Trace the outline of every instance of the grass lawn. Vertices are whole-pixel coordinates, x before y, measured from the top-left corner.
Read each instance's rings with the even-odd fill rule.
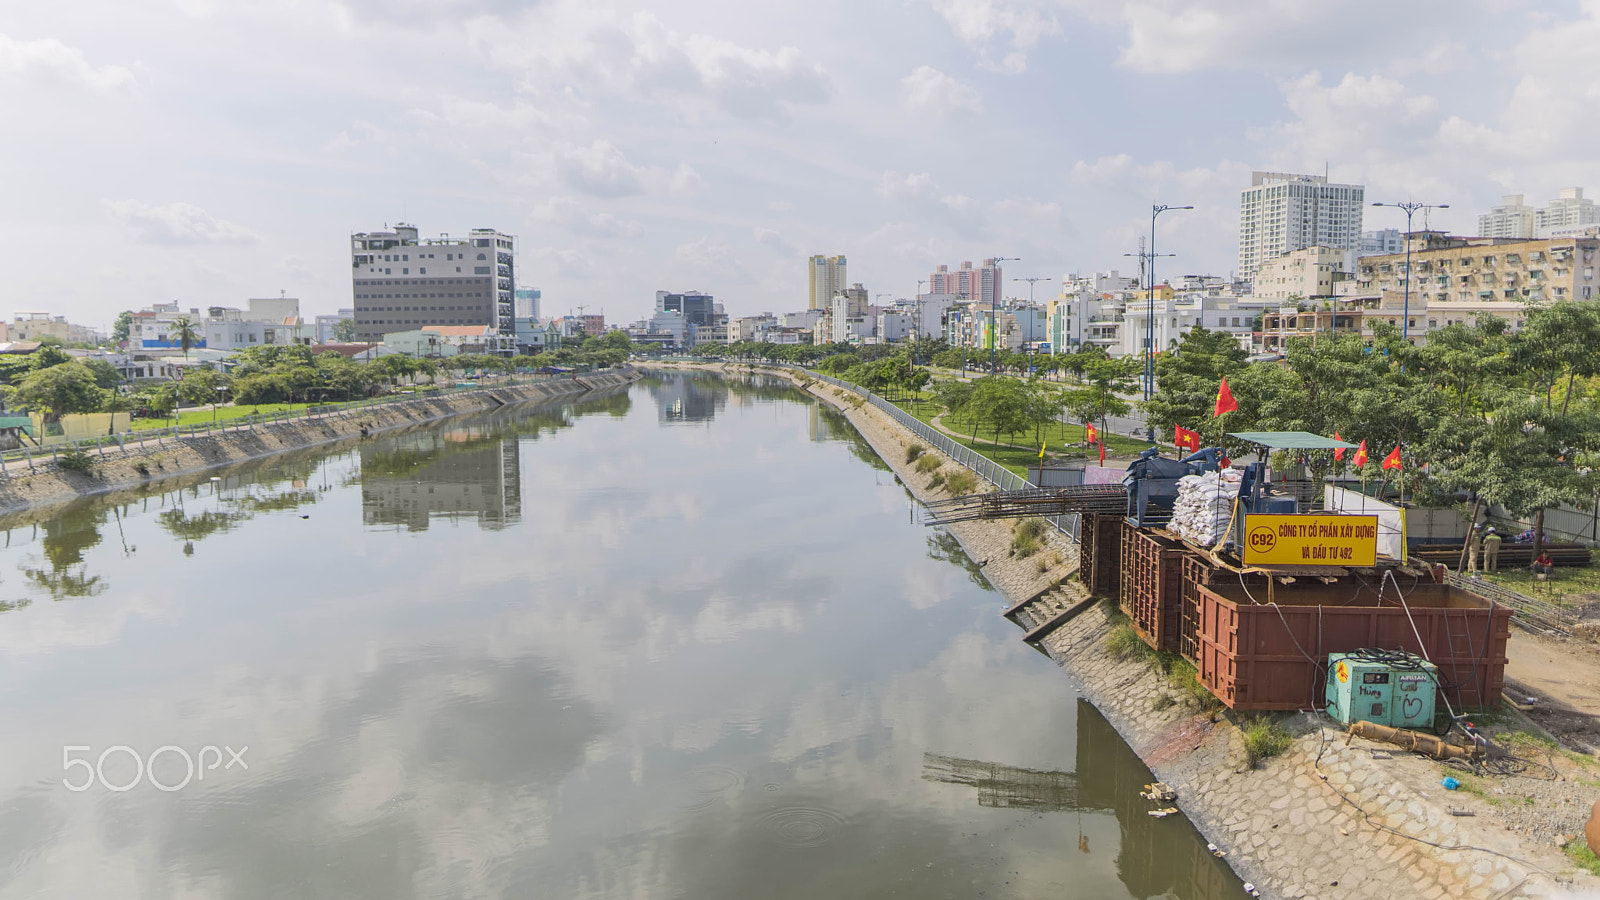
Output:
[[[209,423],[214,420],[218,422],[246,417],[255,414],[270,414],[287,410],[299,410],[317,404],[301,403],[279,403],[250,406],[224,406],[216,409],[180,410],[176,424],[172,418],[143,418],[132,420],[132,430],[137,431],[164,428],[175,424],[184,425]]]
[[[1502,570],[1495,573],[1484,573],[1482,577],[1491,582],[1533,597],[1546,599],[1566,605],[1578,606],[1590,602],[1591,598],[1582,595],[1595,595],[1592,599],[1600,599],[1600,567],[1592,566],[1574,567],[1556,566],[1548,581],[1539,582],[1529,570]]]
[[[976,441],[969,440],[970,421],[945,415],[941,423],[954,441],[994,460],[1019,475],[1026,477],[1027,470],[1039,464],[1038,450],[1033,430],[1000,435],[1001,447],[991,443],[992,432],[984,434],[981,427]],[[1041,435],[1046,443],[1046,461],[1063,458],[1098,461],[1098,450],[1080,446],[1084,438],[1084,426],[1057,422],[1043,429]],[[927,400],[932,396],[924,391],[914,409],[909,400],[895,400],[896,404],[929,425],[942,408]],[[1152,445],[1145,442],[1107,435],[1106,447],[1109,455],[1132,456]],[[1016,444],[1020,447],[1008,447],[1003,444]]]

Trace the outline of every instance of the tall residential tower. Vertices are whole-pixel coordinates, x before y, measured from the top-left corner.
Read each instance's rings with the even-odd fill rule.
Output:
[[[809,279],[808,309],[826,310],[830,308],[834,295],[845,290],[848,286],[847,273],[847,261],[845,255],[831,256],[814,255],[810,257],[808,265]]]
[[[1249,281],[1263,262],[1290,252],[1317,246],[1354,251],[1361,247],[1364,186],[1331,183],[1324,176],[1254,172],[1251,186],[1241,192],[1238,277]]]

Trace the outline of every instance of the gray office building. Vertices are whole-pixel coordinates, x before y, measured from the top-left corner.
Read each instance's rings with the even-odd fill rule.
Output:
[[[392,230],[359,233],[351,235],[355,339],[362,342],[380,342],[386,334],[442,325],[492,325],[500,334],[511,335],[515,329],[514,237],[491,229],[473,229],[464,239],[444,235],[420,240],[417,227],[401,223]]]

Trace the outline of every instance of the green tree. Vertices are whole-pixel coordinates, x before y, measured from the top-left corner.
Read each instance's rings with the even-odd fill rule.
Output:
[[[1144,406],[1149,424],[1158,433],[1172,433],[1174,426],[1182,426],[1200,432],[1204,441],[1210,444],[1221,439],[1221,427],[1212,417],[1216,395],[1222,379],[1226,376],[1235,382],[1246,366],[1247,354],[1231,334],[1197,326],[1184,334],[1175,351],[1159,356],[1154,363],[1157,380],[1157,391]]]
[[[94,376],[97,386],[108,389],[113,389],[122,384],[124,380],[120,371],[107,360],[96,358],[89,358],[82,361],[84,365],[90,369]]]
[[[342,318],[332,327],[332,336],[336,342],[349,343],[354,341],[356,332],[356,322],[350,318]]]
[[[28,367],[35,370],[48,368],[73,361],[73,357],[57,344],[46,344],[27,356]]]
[[[97,411],[104,405],[106,392],[96,385],[94,373],[81,363],[74,361],[34,371],[21,380],[20,384],[7,390],[8,403],[44,413],[45,421],[58,421],[62,415]]]
[[[978,379],[975,383],[974,393],[968,404],[969,410],[994,432],[994,444],[998,447],[1000,434],[1008,434],[1023,430],[1031,424],[1028,392],[1024,384],[1012,378],[991,375]]]
[[[195,323],[188,316],[180,316],[172,321],[169,326],[169,335],[171,340],[176,342],[182,350],[187,360],[190,349],[201,341],[201,334]]]
[[[132,315],[131,311],[123,311],[116,316],[112,331],[112,340],[118,344],[130,340],[131,333]]]

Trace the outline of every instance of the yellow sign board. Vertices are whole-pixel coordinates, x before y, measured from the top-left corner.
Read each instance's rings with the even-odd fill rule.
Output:
[[[1371,566],[1375,564],[1377,552],[1378,517],[1373,515],[1301,514],[1284,515],[1252,514],[1246,517],[1243,560],[1246,565],[1281,566]]]

